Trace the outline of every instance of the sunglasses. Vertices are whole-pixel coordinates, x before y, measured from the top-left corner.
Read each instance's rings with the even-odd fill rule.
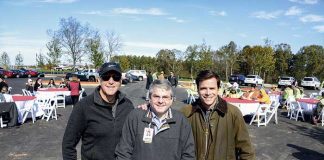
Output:
[[[115,74],[111,74],[113,75],[102,75],[101,78],[103,81],[110,81],[108,80],[112,77],[114,81],[120,81],[121,79],[121,75]]]

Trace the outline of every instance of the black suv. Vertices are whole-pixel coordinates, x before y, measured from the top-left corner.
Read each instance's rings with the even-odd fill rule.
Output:
[[[244,84],[245,76],[240,74],[235,74],[237,75],[231,75],[229,78],[229,82],[232,84],[235,82],[239,84],[239,85],[243,85]]]

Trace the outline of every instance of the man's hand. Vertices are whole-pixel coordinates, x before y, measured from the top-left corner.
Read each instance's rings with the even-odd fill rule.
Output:
[[[136,107],[146,111],[148,108],[148,104],[146,103],[139,105]]]

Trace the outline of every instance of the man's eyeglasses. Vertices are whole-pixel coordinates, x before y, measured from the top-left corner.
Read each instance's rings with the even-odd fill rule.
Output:
[[[172,97],[168,96],[163,96],[161,97],[157,95],[152,95],[152,99],[156,100],[160,100],[162,98],[163,101],[167,101],[172,99]]]
[[[120,81],[121,79],[121,75],[115,74],[111,75],[102,75],[101,78],[103,81],[110,81],[108,80],[112,77],[114,81]]]

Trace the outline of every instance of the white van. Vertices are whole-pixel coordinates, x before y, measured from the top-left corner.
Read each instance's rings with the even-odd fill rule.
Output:
[[[285,85],[289,86],[293,85],[295,81],[295,78],[293,77],[282,76],[281,78],[280,76],[280,79],[278,83],[278,88],[281,88],[281,86],[287,86]]]
[[[127,74],[131,74],[139,78],[137,79],[140,81],[142,81],[147,78],[146,73],[146,71],[144,70],[130,70],[126,72],[126,76]]]

